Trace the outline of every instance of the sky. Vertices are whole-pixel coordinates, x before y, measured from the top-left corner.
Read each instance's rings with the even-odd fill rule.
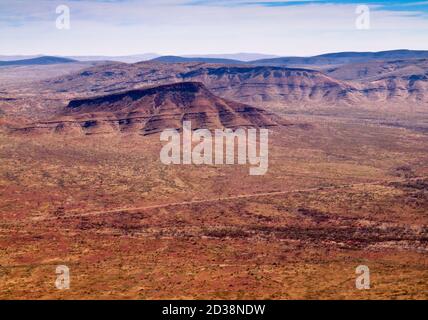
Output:
[[[378,51],[396,49],[413,49],[428,50],[428,0],[391,1],[349,0],[312,1],[238,0],[61,0],[0,0],[0,55],[31,55],[42,54],[67,56],[84,55],[106,55],[110,56],[129,55],[153,52],[166,55],[218,54],[246,52],[271,54],[285,56],[308,56],[330,52],[349,51]],[[60,15],[55,11],[59,5],[66,5],[70,11],[70,29],[57,29],[57,20]],[[361,21],[362,13],[356,9],[360,5],[366,5],[369,9],[370,27],[365,29],[357,28],[357,21]]]

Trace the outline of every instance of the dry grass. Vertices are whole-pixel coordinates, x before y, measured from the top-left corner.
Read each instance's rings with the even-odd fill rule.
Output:
[[[7,299],[86,298],[157,299],[165,298],[286,299],[352,299],[424,299],[428,298],[427,271],[428,180],[424,178],[428,175],[428,136],[421,131],[334,119],[321,121],[313,118],[301,118],[302,123],[272,132],[269,173],[262,177],[249,177],[248,167],[230,166],[163,166],[159,160],[160,145],[158,136],[80,136],[72,137],[56,135],[26,136],[0,134],[0,266],[0,297]],[[84,216],[88,212],[206,199],[213,199],[243,194],[303,190],[277,195],[130,211],[120,211]],[[72,289],[66,292],[55,289],[55,267],[59,263],[71,267]],[[362,292],[355,289],[355,268],[363,263],[372,270],[372,289]],[[398,179],[406,179],[401,182],[379,183]]]

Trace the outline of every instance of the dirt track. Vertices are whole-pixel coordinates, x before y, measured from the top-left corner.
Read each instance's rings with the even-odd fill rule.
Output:
[[[414,181],[420,179],[424,179],[424,177],[417,177],[414,178],[387,180],[363,183],[348,184],[344,185],[325,187],[318,187],[295,190],[260,193],[254,194],[238,195],[227,197],[223,197],[211,199],[205,199],[188,201],[171,203],[155,205],[140,207],[120,208],[102,211],[96,211],[72,215],[66,215],[67,218],[76,217],[96,216],[97,215],[107,214],[119,212],[127,212],[148,210],[181,206],[186,206],[196,204],[210,203],[214,202],[235,200],[262,197],[297,193],[339,189],[352,187],[372,185],[377,185],[389,183],[393,183],[410,181]],[[55,220],[57,217],[37,217],[32,220],[36,221]]]

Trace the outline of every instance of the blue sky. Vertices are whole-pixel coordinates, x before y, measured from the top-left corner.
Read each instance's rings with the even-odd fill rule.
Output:
[[[196,54],[254,52],[284,55],[311,55],[336,51],[375,51],[401,48],[428,49],[428,0],[388,1],[361,0],[301,1],[243,0],[0,0],[0,55],[30,54],[83,55],[123,55],[153,52],[164,54]],[[71,12],[71,30],[58,30],[55,25],[57,15],[54,9],[61,4],[67,5]],[[357,16],[356,9],[358,5],[368,5],[370,9],[370,30],[360,30],[355,27]]]
[[[424,0],[402,0],[398,1],[384,0],[367,0],[363,1],[353,0],[300,0],[302,1],[294,0],[286,1],[280,0],[276,1],[270,0],[263,1],[259,0],[190,0],[186,2],[191,5],[212,5],[235,6],[260,5],[261,6],[274,6],[278,7],[285,6],[293,6],[315,4],[334,4],[338,5],[351,4],[357,5],[358,4],[375,5],[386,10],[400,10],[423,11],[428,12],[428,1]]]

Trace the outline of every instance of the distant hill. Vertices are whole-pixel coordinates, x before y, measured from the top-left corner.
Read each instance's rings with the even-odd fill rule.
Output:
[[[21,60],[37,58],[37,57],[41,57],[43,55],[0,55],[0,61],[8,61]]]
[[[281,57],[277,55],[272,55],[256,53],[236,53],[234,54],[214,54],[186,55],[183,57],[190,58],[207,58],[224,59],[235,60],[239,61],[246,62],[264,59],[270,59],[277,58]]]
[[[274,66],[316,66],[339,65],[353,63],[377,61],[384,61],[398,59],[424,59],[428,58],[428,51],[412,50],[391,50],[393,51],[369,52],[345,52],[331,53],[308,57],[279,57],[266,59],[250,60],[251,54],[242,55],[242,59],[237,59],[227,58],[228,55],[187,56],[163,56],[154,58],[151,61],[166,63],[180,63],[197,62],[206,63],[229,64],[248,64]],[[235,55],[229,55],[229,57],[239,57],[239,53]],[[255,53],[253,56],[258,57]]]
[[[172,63],[185,63],[194,62],[207,63],[228,64],[240,64],[245,63],[242,61],[229,59],[215,58],[191,57],[169,56],[163,56],[156,58],[151,60],[149,60],[153,62]]]
[[[279,56],[255,53],[237,53],[235,54],[197,54],[178,56],[173,57],[182,58],[188,58],[192,60],[190,61],[195,61],[195,58],[212,59],[224,61],[234,60],[240,62],[245,62],[263,59],[277,58],[281,56]],[[75,59],[81,61],[113,61],[129,63],[133,63],[152,60],[164,56],[154,53],[145,53],[141,54],[122,56],[68,56],[68,58]],[[0,60],[5,60],[7,59],[1,59],[1,56]],[[17,58],[12,60],[18,60]],[[172,58],[172,56],[168,56]]]
[[[374,52],[348,52],[332,53],[320,55],[318,57],[342,58],[356,58],[385,59],[403,59],[420,58],[424,58],[428,57],[428,51],[416,50],[406,50],[397,50]]]
[[[72,59],[66,58],[57,57],[49,56],[41,56],[43,57],[38,57],[36,58],[19,60],[5,61],[0,61],[0,66],[19,66],[38,65],[46,65],[57,64],[68,63],[77,62],[77,61]]]
[[[376,61],[381,60],[404,59],[428,58],[428,51],[408,50],[391,50],[393,51],[369,52],[344,52],[324,54],[311,57],[284,57],[280,58],[256,60],[251,62],[252,64],[261,65],[335,65],[362,62]]]
[[[158,57],[161,56],[155,53],[147,53],[145,54],[130,55],[124,56],[68,56],[67,58],[73,59],[86,62],[87,61],[113,61],[127,63],[136,63],[138,62],[150,60]]]

